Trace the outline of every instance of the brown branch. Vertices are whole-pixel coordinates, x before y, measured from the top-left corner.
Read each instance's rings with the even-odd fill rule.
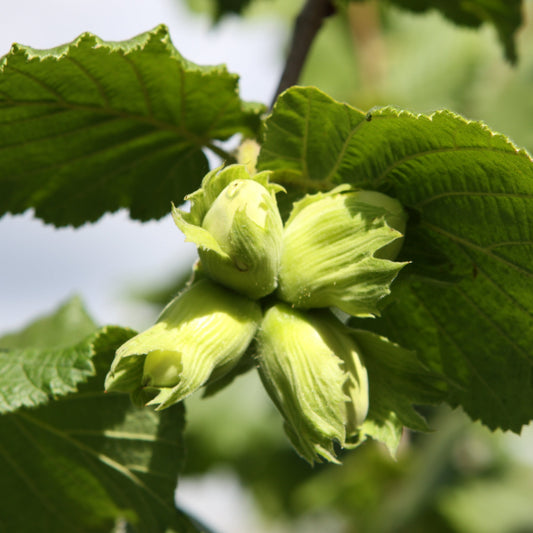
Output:
[[[313,42],[323,23],[324,19],[334,14],[336,10],[333,4],[332,0],[306,0],[305,4],[296,19],[293,31],[291,44],[283,73],[271,105],[273,106],[277,98],[284,90],[297,83],[307,56]]]

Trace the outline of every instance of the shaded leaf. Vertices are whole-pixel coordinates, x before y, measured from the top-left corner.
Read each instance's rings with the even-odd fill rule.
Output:
[[[424,420],[412,406],[416,403],[427,403],[440,397],[438,382],[417,359],[416,354],[399,346],[376,334],[361,330],[353,330],[352,334],[363,353],[369,381],[369,411],[368,416],[361,429],[362,434],[384,443],[393,456],[399,444],[404,426],[421,431],[427,431],[428,428]]]
[[[344,181],[360,188],[379,190],[399,199],[412,213],[401,260],[412,260],[414,265],[404,268],[404,278],[393,286],[393,298],[382,312],[382,319],[368,322],[368,326],[409,349],[415,349],[431,371],[442,375],[448,384],[448,402],[453,406],[462,405],[472,418],[481,420],[490,427],[516,430],[533,418],[533,269],[533,163],[527,152],[517,149],[505,136],[494,134],[483,124],[469,121],[444,110],[430,116],[416,115],[390,108],[378,109],[366,114],[334,101],[314,88],[292,88],[282,95],[267,122],[266,136],[259,162],[260,169],[275,169],[273,181],[304,189],[328,189]]]
[[[138,531],[162,532],[172,528],[181,532],[199,531],[188,518],[175,509],[173,498],[178,473],[183,461],[183,444],[181,438],[184,423],[182,406],[173,407],[160,416],[151,411],[134,409],[126,395],[103,394],[103,380],[116,348],[132,335],[131,331],[116,327],[107,327],[99,331],[88,343],[94,364],[92,375],[85,383],[77,383],[77,392],[63,396],[36,409],[23,409],[0,416],[0,466],[4,490],[0,499],[0,523],[4,530],[33,533],[37,524],[41,530],[49,532],[93,532],[110,531],[117,521],[126,520]]]
[[[172,45],[167,28],[161,26],[125,42],[106,42],[86,32],[70,44],[48,50],[38,50],[15,44],[0,64],[0,213],[19,213],[33,206],[37,216],[58,226],[71,224],[75,226],[97,219],[106,212],[128,207],[131,217],[142,220],[160,217],[168,213],[172,202],[180,204],[187,193],[195,189],[208,169],[207,159],[201,150],[217,139],[224,140],[237,133],[253,136],[258,127],[263,106],[241,102],[238,95],[238,77],[227,72],[224,66],[202,67],[185,60]]]

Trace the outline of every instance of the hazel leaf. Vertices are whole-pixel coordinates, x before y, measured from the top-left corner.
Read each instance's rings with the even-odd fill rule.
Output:
[[[395,283],[392,296],[380,319],[366,322],[365,326],[418,353],[419,357],[432,372],[440,375],[446,384],[441,396],[452,406],[462,406],[471,418],[480,420],[491,428],[511,429],[517,432],[533,418],[533,236],[533,161],[527,152],[518,148],[505,136],[494,132],[482,123],[469,121],[449,111],[440,111],[430,115],[416,115],[389,107],[365,113],[335,101],[316,89],[297,87],[288,90],[279,98],[266,124],[266,135],[259,159],[258,169],[274,171],[273,179],[294,190],[330,189],[343,182],[365,189],[383,192],[400,201],[409,214],[404,245],[399,260],[410,261]]]
[[[205,149],[238,133],[254,137],[258,130],[263,106],[244,102],[238,96],[238,76],[229,73],[224,66],[199,66],[183,58],[172,44],[167,28],[163,25],[124,42],[107,42],[89,33],[84,33],[71,43],[48,50],[38,50],[16,43],[0,63],[0,213],[20,213],[32,207],[37,217],[57,226],[77,225],[96,220],[105,213],[127,207],[132,218],[143,220],[159,218],[168,213],[171,202],[181,203],[185,195],[195,189],[208,169]]]

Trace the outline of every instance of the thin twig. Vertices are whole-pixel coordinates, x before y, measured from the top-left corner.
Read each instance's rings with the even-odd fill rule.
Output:
[[[214,153],[224,160],[225,163],[228,164],[236,163],[236,159],[235,156],[234,156],[223,149],[214,144],[210,142],[205,145],[205,146]]]
[[[273,106],[278,96],[287,88],[297,83],[307,56],[313,41],[321,27],[325,18],[335,13],[335,9],[332,0],[306,0],[304,5],[295,22],[289,53],[286,62],[285,67],[271,105]]]

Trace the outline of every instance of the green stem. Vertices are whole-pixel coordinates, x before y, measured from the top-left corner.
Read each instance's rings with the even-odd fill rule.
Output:
[[[236,158],[233,155],[221,148],[212,143],[207,143],[205,146],[214,153],[224,160],[224,162],[228,164],[232,164],[237,162]]]

